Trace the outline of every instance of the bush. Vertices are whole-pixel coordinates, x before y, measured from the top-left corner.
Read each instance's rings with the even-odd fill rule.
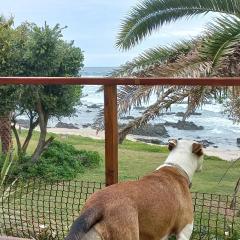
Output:
[[[90,168],[98,166],[101,160],[99,153],[91,151],[82,150],[78,150],[71,145],[54,140],[51,144],[47,150],[43,153],[41,157],[37,163],[33,165],[29,157],[24,157],[19,165],[15,167],[14,173],[22,176],[26,178],[37,177],[42,177],[49,180],[70,180],[76,178],[77,174],[83,172],[85,168]]]

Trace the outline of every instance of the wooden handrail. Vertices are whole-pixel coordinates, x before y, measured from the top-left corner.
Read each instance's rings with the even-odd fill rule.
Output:
[[[231,77],[217,78],[216,77],[212,78],[129,78],[97,77],[92,78],[86,77],[0,77],[0,85],[26,85],[30,84],[37,85],[50,85],[54,84],[58,85],[62,84],[67,85],[104,85],[104,105],[105,127],[105,169],[106,185],[117,183],[118,179],[118,141],[117,110],[117,85],[161,85],[194,86],[240,86],[240,77],[236,78]]]
[[[92,78],[84,77],[0,77],[0,85],[4,84],[21,84],[28,85],[26,84],[42,85],[58,84],[81,85],[177,85],[181,85],[198,86],[196,85],[205,86],[240,86],[240,77],[236,78],[231,77],[217,78],[157,78],[123,78],[103,77],[105,78],[97,77]]]

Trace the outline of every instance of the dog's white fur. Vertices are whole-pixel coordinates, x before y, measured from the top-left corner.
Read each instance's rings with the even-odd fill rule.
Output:
[[[193,176],[195,172],[203,170],[202,169],[203,159],[203,155],[199,160],[199,158],[196,154],[192,153],[192,144],[197,142],[187,140],[181,140],[177,142],[177,146],[171,150],[170,154],[168,156],[163,165],[160,165],[157,169],[157,170],[165,166],[168,166],[168,162],[169,163],[175,164],[179,166],[186,172],[188,176],[190,181],[192,181]]]
[[[203,170],[202,169],[203,159],[203,155],[199,158],[196,154],[192,153],[192,144],[196,142],[187,140],[182,140],[177,142],[177,147],[173,148],[162,166],[161,164],[157,169],[157,170],[165,166],[169,166],[168,163],[174,164],[179,166],[186,172],[188,176],[190,181],[192,181],[193,176],[195,172]],[[187,224],[177,237],[177,240],[189,240],[191,236],[193,229],[193,223],[191,224]],[[168,239],[168,236],[165,238],[164,239]]]
[[[193,229],[193,223],[191,224],[187,224],[184,228],[179,234],[177,237],[177,240],[189,240],[191,236]]]

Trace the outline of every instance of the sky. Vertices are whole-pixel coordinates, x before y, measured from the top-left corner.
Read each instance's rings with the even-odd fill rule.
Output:
[[[115,47],[116,38],[119,30],[121,22],[127,15],[132,7],[142,1],[134,0],[40,0],[8,0],[1,0],[1,14],[6,17],[13,16],[15,20],[15,27],[25,21],[34,22],[40,26],[44,25],[45,20],[51,27],[58,23],[63,27],[67,26],[63,33],[65,40],[74,40],[76,46],[80,47],[84,52],[85,59],[84,64],[87,67],[115,67],[121,65],[137,56],[144,51],[152,47],[167,45],[183,39],[189,39],[194,36],[198,35],[203,31],[206,24],[213,16],[199,16],[195,18],[187,20],[181,20],[176,23],[165,26],[147,38],[140,44],[132,49],[123,52]]]

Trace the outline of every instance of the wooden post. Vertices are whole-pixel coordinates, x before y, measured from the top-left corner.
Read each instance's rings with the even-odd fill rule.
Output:
[[[108,186],[114,184],[118,182],[118,133],[117,110],[117,86],[115,85],[105,85],[104,88],[104,106],[105,128],[105,178],[106,186]]]

